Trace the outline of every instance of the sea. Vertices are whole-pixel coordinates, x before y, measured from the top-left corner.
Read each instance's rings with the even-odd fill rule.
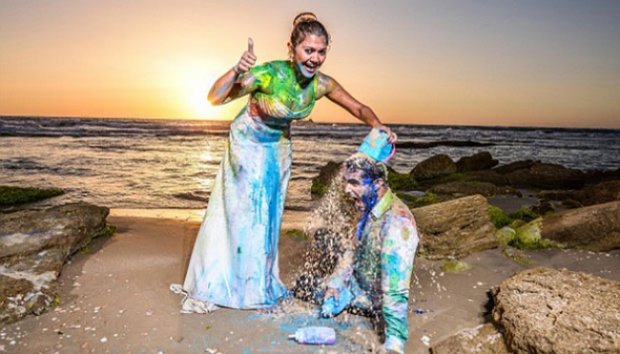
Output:
[[[113,208],[161,209],[205,209],[224,150],[230,122],[197,120],[35,117],[16,117],[2,116],[0,120],[0,185],[47,187],[63,188],[67,193],[45,203],[55,204],[82,201]],[[399,172],[409,172],[418,163],[436,154],[446,154],[454,160],[486,150],[502,164],[531,159],[583,170],[614,170],[620,168],[620,129],[588,129],[428,125],[390,125],[406,147],[399,147],[389,165]],[[288,209],[308,210],[312,204],[310,193],[311,180],[328,161],[342,161],[355,152],[370,128],[360,124],[337,124],[302,121],[292,125],[293,165],[286,205]]]

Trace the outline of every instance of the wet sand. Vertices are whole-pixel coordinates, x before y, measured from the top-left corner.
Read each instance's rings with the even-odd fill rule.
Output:
[[[168,291],[170,283],[181,283],[201,217],[201,211],[157,211],[113,210],[108,222],[118,226],[117,234],[110,238],[96,240],[86,250],[75,255],[70,263],[64,267],[59,284],[60,306],[40,316],[28,316],[24,320],[4,327],[0,332],[0,351],[14,353],[75,353],[79,352],[108,353],[336,353],[362,352],[376,344],[367,319],[351,315],[341,315],[338,319],[318,320],[314,307],[295,301],[276,313],[222,309],[207,315],[178,313],[181,297]],[[460,274],[441,273],[439,262],[416,259],[410,322],[410,337],[406,349],[406,353],[427,353],[429,346],[460,330],[483,323],[488,312],[488,290],[516,272],[533,266],[544,265],[589,273],[620,281],[620,250],[608,253],[550,250],[527,252],[534,262],[530,265],[521,265],[507,258],[498,249],[478,253],[464,259],[473,268]],[[335,328],[338,334],[337,345],[323,347],[299,345],[287,338],[294,330],[305,325],[323,325]],[[280,267],[282,280],[289,286],[301,261],[306,241],[282,236],[280,244]],[[286,211],[283,228],[302,228],[308,213]]]

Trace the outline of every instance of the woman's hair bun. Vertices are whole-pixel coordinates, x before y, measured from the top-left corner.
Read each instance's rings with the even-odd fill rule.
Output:
[[[303,22],[307,22],[318,21],[317,17],[314,13],[310,12],[302,12],[296,16],[293,22],[294,27]]]

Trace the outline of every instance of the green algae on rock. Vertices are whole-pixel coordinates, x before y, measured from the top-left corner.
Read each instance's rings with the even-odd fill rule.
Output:
[[[45,189],[30,187],[0,186],[0,206],[9,206],[31,202],[42,200],[64,194],[64,190],[56,188],[49,188]]]
[[[450,259],[445,261],[444,262],[441,266],[442,271],[449,273],[460,273],[467,270],[471,269],[470,265],[462,261],[454,259]]]

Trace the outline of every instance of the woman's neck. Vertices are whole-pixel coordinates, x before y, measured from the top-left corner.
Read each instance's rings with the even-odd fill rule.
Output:
[[[309,83],[313,80],[314,76],[310,78],[307,77],[303,75],[297,63],[290,61],[289,62],[292,68],[293,74],[294,72],[296,82],[303,88],[307,87]]]

